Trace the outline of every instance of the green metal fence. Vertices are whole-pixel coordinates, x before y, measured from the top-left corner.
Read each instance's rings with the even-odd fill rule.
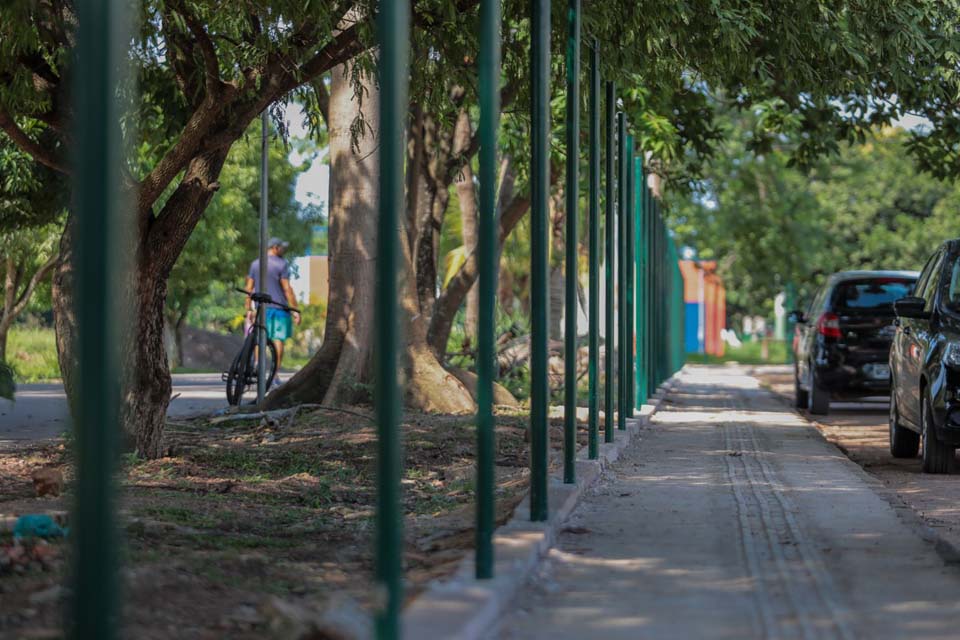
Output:
[[[117,541],[112,480],[119,423],[119,382],[116,317],[108,292],[119,263],[121,149],[114,128],[120,118],[115,73],[129,35],[124,4],[107,0],[78,0],[78,51],[86,72],[75,93],[77,156],[77,299],[84,303],[76,312],[81,335],[80,366],[91,375],[81,376],[77,421],[77,485],[73,542],[75,549],[75,600],[69,628],[73,638],[116,638],[118,610]],[[627,420],[682,363],[682,286],[676,251],[644,170],[644,150],[633,136],[626,113],[618,110],[616,86],[608,80],[602,97],[601,44],[592,39],[589,52],[588,343],[588,458],[598,457],[601,386],[605,442],[614,441],[614,421],[624,430]],[[375,402],[378,426],[377,503],[374,574],[380,593],[375,627],[379,638],[400,638],[400,614],[403,599],[400,404],[397,352],[402,339],[398,328],[396,230],[402,218],[410,29],[409,2],[383,1],[378,16],[381,139],[376,302],[377,313]],[[495,419],[493,409],[497,221],[495,207],[500,68],[500,0],[481,0],[481,50],[479,59],[480,215],[478,246],[480,300],[478,358],[476,578],[493,577]],[[531,327],[531,454],[530,519],[548,520],[549,388],[547,379],[549,143],[550,139],[550,0],[531,0]],[[580,0],[568,0],[566,151],[567,159],[565,390],[563,481],[575,483],[577,316],[580,101]],[[605,214],[601,231],[601,180],[605,180]],[[602,297],[600,281],[601,264],[606,271]],[[601,376],[601,336],[605,344]]]

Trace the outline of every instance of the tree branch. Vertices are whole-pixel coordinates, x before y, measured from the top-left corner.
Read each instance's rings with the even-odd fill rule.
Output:
[[[68,167],[49,149],[32,140],[16,123],[13,118],[4,108],[0,106],[0,130],[3,130],[16,146],[42,164],[54,170],[67,175],[71,174]]]
[[[25,289],[18,298],[11,311],[5,315],[9,318],[15,317],[23,311],[28,303],[35,289],[52,270],[56,264],[59,258],[59,252],[54,252],[50,257],[34,274],[29,281]]]
[[[222,84],[220,76],[219,61],[214,45],[209,35],[195,15],[188,9],[184,3],[178,0],[174,6],[174,10],[182,16],[189,30],[196,40],[200,50],[204,66],[204,82],[208,99],[213,99],[220,94]]]

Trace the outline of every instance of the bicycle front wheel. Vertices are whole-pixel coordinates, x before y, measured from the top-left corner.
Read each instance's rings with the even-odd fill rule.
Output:
[[[246,342],[234,359],[227,374],[226,385],[226,394],[229,405],[234,406],[239,405],[244,391],[246,374],[245,367],[248,360],[247,354],[248,350],[248,346]]]

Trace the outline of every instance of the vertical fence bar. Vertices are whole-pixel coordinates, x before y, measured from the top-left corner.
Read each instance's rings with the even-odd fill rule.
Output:
[[[658,246],[658,263],[657,268],[658,286],[660,294],[658,298],[658,361],[657,365],[658,375],[657,380],[658,388],[664,381],[664,345],[666,337],[666,321],[664,313],[666,294],[666,283],[664,275],[665,257],[665,248],[662,215],[658,204],[657,230]]]
[[[660,334],[658,305],[660,304],[662,293],[659,286],[659,264],[660,260],[659,253],[659,211],[658,200],[654,196],[653,205],[653,217],[651,223],[652,258],[651,267],[651,273],[653,300],[651,312],[652,331],[651,336],[651,393],[656,393],[659,386],[658,358]]]
[[[594,38],[590,56],[590,112],[589,133],[590,139],[589,214],[589,299],[588,394],[588,458],[593,460],[598,458],[599,448],[599,407],[598,397],[599,375],[599,232],[600,148],[600,95],[599,42]]]
[[[405,152],[403,140],[408,104],[407,98],[409,71],[409,3],[385,1],[379,4],[378,28],[381,50],[378,62],[381,92],[380,113],[380,181],[377,247],[375,314],[378,319],[376,335],[376,412],[378,428],[378,457],[375,579],[384,597],[376,612],[376,635],[382,640],[400,638],[400,612],[403,600],[402,575],[403,540],[400,487],[402,472],[402,458],[399,428],[400,398],[397,375],[398,317],[398,241],[397,232],[404,200],[404,170]]]
[[[616,102],[614,82],[607,81],[606,85],[605,124],[606,128],[605,191],[605,205],[606,209],[605,222],[605,295],[604,380],[605,442],[614,442],[614,370],[615,356],[614,315],[614,264],[615,186],[616,182],[615,173],[616,141],[615,116]]]
[[[576,430],[577,424],[577,334],[578,300],[577,296],[578,262],[579,171],[580,79],[580,0],[568,0],[568,35],[566,65],[567,82],[566,127],[566,181],[565,308],[564,409],[564,454],[563,475],[564,483],[570,484],[575,483]]]
[[[624,384],[626,379],[626,357],[629,347],[626,342],[626,314],[627,310],[626,295],[626,228],[627,206],[627,149],[626,116],[625,112],[618,112],[618,168],[617,247],[617,336],[619,349],[617,363],[617,424],[619,430],[626,430],[626,396]]]
[[[651,188],[648,193],[648,203],[649,207],[645,222],[645,240],[647,256],[647,262],[645,272],[645,279],[647,291],[646,297],[648,302],[645,312],[645,338],[646,342],[645,365],[647,386],[646,395],[648,399],[652,396],[655,390],[655,373],[653,369],[655,341],[655,330],[654,321],[656,301],[656,292],[653,278],[655,258],[654,230],[655,226],[654,222],[656,214],[655,197]]]
[[[797,302],[796,287],[792,281],[787,283],[785,290],[785,298],[784,303],[785,311],[788,315],[787,317],[785,338],[786,340],[786,360],[788,364],[794,363],[793,338],[796,327],[796,322],[791,314],[797,307]]]
[[[259,285],[257,293],[267,293],[266,285],[267,281],[268,263],[267,253],[268,233],[268,218],[269,124],[268,110],[264,109],[261,115],[261,145],[259,223],[259,271],[258,275]],[[266,358],[260,354],[266,354],[267,336],[265,331],[258,331],[257,384],[257,404],[261,405],[267,392],[266,385]],[[256,312],[258,326],[266,327],[266,305],[258,304]]]
[[[500,46],[500,0],[482,0],[480,10],[479,98],[480,102],[479,195],[480,212],[478,229],[479,293],[477,384],[477,510],[475,572],[478,579],[492,578],[494,561],[492,540],[495,523],[495,422],[493,414],[493,381],[495,374],[495,313],[497,244],[496,188],[497,143],[499,122]]]
[[[644,343],[644,336],[643,323],[646,304],[645,300],[644,273],[645,246],[643,240],[644,216],[647,204],[647,191],[643,166],[643,158],[642,153],[637,155],[634,161],[634,177],[636,200],[634,214],[634,228],[633,241],[635,249],[634,263],[635,267],[634,294],[635,306],[635,336],[636,350],[635,359],[636,375],[634,387],[632,391],[635,409],[640,409],[645,401]]]
[[[121,231],[123,222],[120,179],[123,165],[120,128],[121,110],[117,100],[118,68],[124,67],[132,4],[94,0],[81,0],[76,4],[78,29],[74,63],[78,79],[73,85],[75,116],[74,190],[76,195],[75,260],[79,370],[84,373],[77,376],[76,493],[73,516],[74,574],[74,596],[69,631],[73,638],[107,640],[117,637],[118,599],[118,536],[115,524],[113,474],[115,469],[119,428],[120,378],[118,340],[120,333],[118,318],[127,310],[116,297],[116,275],[123,271],[122,254],[127,241]]]
[[[626,377],[624,385],[624,407],[627,417],[632,418],[634,414],[635,347],[634,336],[634,311],[635,307],[634,286],[634,224],[635,196],[636,188],[634,170],[634,137],[630,134],[627,139],[627,160],[625,170],[627,177],[627,198],[625,210],[625,238],[626,254],[624,259],[626,279],[626,306],[625,331],[626,335],[624,356]]]
[[[547,376],[549,303],[547,293],[549,289],[548,262],[549,131],[550,123],[549,100],[550,0],[532,0],[532,20],[531,79],[532,83],[531,120],[532,137],[531,152],[531,387],[531,521],[545,521],[548,516],[547,492],[548,456],[548,415],[549,389]]]

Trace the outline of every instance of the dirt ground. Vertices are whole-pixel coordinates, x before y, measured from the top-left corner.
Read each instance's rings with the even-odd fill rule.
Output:
[[[805,411],[801,412],[813,422],[825,437],[892,491],[898,500],[912,509],[924,522],[956,547],[960,549],[960,475],[931,475],[921,473],[919,459],[895,459],[890,455],[888,447],[888,404],[884,402],[865,403],[833,403],[828,416],[811,416]],[[793,373],[790,367],[770,367],[755,367],[751,373],[792,407],[793,401]]]
[[[355,607],[359,617],[372,605],[375,433],[367,410],[357,409],[360,415],[314,410],[272,421],[231,420],[215,423],[205,419],[169,425],[170,456],[149,463],[125,457],[120,474],[123,546],[124,637],[143,639],[268,638],[271,597],[317,609],[335,595],[338,608]],[[429,580],[452,572],[473,546],[474,493],[473,482],[475,434],[472,417],[407,415],[403,426],[406,468],[404,481],[407,597],[412,599]],[[68,590],[60,589],[69,561],[69,545],[61,540],[44,549],[44,560],[13,570],[0,564],[0,638],[57,637]],[[68,441],[0,453],[0,524],[22,514],[65,512],[70,496],[36,498],[31,475],[39,469],[55,467],[71,478]],[[499,417],[497,432],[497,516],[500,523],[507,519],[527,489],[526,415],[514,412]],[[551,445],[560,450],[562,421],[552,420]],[[0,532],[0,550],[12,548],[12,535]]]

